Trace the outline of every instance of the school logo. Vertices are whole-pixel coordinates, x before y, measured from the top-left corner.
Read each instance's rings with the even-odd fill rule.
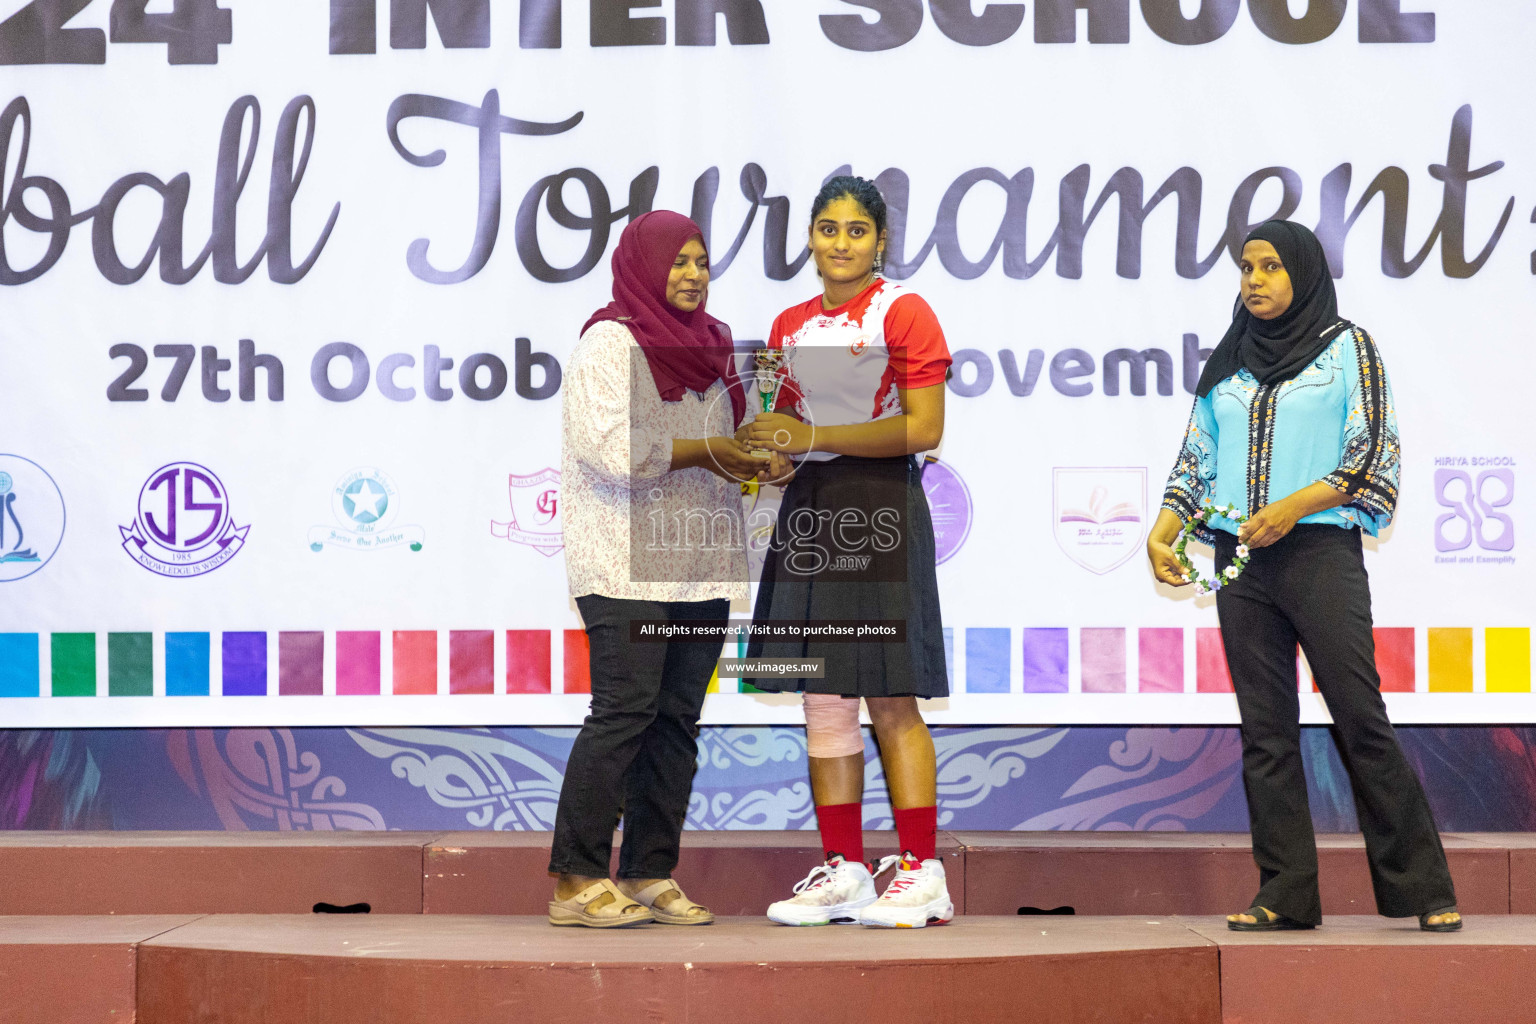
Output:
[[[412,551],[421,551],[424,540],[424,528],[413,525],[395,525],[400,503],[398,490],[390,477],[377,467],[360,467],[352,470],[341,479],[331,492],[331,506],[336,526],[313,526],[307,534],[311,550],[318,552],[328,546],[357,551],[368,551],[407,546]]]
[[[250,527],[235,524],[228,491],[212,470],[193,462],[176,462],[154,470],[140,491],[136,518],[130,525],[119,527],[124,550],[145,569],[169,577],[191,577],[205,574],[225,564],[242,549]]]
[[[973,517],[973,504],[968,488],[960,476],[951,465],[931,456],[925,458],[921,479],[923,489],[928,502],[935,535],[936,564],[942,564],[955,555],[967,540]]]
[[[507,523],[491,521],[492,536],[529,546],[546,556],[552,556],[563,549],[563,529],[560,511],[560,470],[547,468],[528,476],[509,474],[509,500],[512,518]]]
[[[1108,573],[1123,564],[1139,550],[1145,533],[1146,471],[1144,467],[1103,468],[1091,467],[1063,468],[1054,468],[1053,519],[1058,546],[1073,562],[1096,574]]]
[[[22,579],[40,570],[53,556],[61,543],[65,525],[65,508],[61,492],[49,474],[36,463],[17,455],[0,454],[0,583]]]
[[[1510,507],[1515,497],[1515,459],[1508,457],[1454,457],[1437,457],[1434,481],[1436,503],[1446,511],[1437,516],[1434,524],[1436,559],[1439,563],[1514,563],[1515,526]],[[1475,546],[1479,553],[1457,554]]]

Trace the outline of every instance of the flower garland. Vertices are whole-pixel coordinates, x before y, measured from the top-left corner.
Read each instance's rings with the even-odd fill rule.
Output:
[[[1182,580],[1194,582],[1197,596],[1215,592],[1237,579],[1250,559],[1250,550],[1246,544],[1238,544],[1232,562],[1213,579],[1201,579],[1197,577],[1197,570],[1185,551],[1189,538],[1201,527],[1209,527],[1211,520],[1219,516],[1226,518],[1240,525],[1248,520],[1247,514],[1238,512],[1235,506],[1230,505],[1220,507],[1207,504],[1197,515],[1184,525],[1173,549],[1175,556],[1183,570]]]

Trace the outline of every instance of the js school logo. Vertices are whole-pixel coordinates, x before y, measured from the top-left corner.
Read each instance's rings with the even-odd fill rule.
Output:
[[[44,567],[56,552],[62,540],[66,517],[62,494],[50,475],[36,463],[18,455],[0,454],[0,583],[26,578]]]
[[[509,474],[509,500],[512,519],[506,523],[491,521],[492,536],[529,546],[546,556],[552,556],[563,549],[563,526],[560,511],[560,470],[546,468],[528,476]]]
[[[234,524],[228,492],[217,476],[208,468],[192,462],[173,462],[154,471],[140,490],[136,519],[129,526],[119,527],[124,550],[143,567],[162,576],[187,577],[203,575],[223,565],[242,549],[250,527]]]
[[[935,536],[936,564],[943,564],[957,553],[968,537],[973,518],[974,510],[970,493],[962,478],[951,465],[931,456],[925,458],[921,477],[922,487],[929,505]]]
[[[1107,573],[1125,563],[1140,547],[1144,530],[1144,511],[1146,503],[1146,469],[1142,467],[1108,468],[1054,468],[1054,503],[1053,518],[1058,546],[1076,564],[1097,574]]]
[[[328,546],[357,551],[371,551],[406,546],[412,551],[421,551],[424,540],[424,528],[414,525],[393,526],[399,510],[399,492],[391,478],[377,467],[360,467],[350,471],[334,487],[331,494],[332,511],[338,526],[312,526],[308,535],[310,549],[318,553]]]

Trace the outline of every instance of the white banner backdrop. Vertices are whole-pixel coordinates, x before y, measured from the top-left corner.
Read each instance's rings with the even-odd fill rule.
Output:
[[[1398,519],[1367,552],[1384,683],[1397,721],[1533,721],[1529,634],[1536,597],[1517,560],[1531,525],[1521,474],[1536,444],[1522,382],[1531,375],[1536,128],[1529,110],[1536,19],[1516,0],[1095,0],[979,5],[960,0],[400,0],[0,2],[0,726],[287,724],[574,724],[586,711],[579,619],[566,593],[558,504],[560,370],[587,315],[609,295],[608,257],[626,219],[650,207],[684,210],[706,225],[715,268],[710,307],[744,339],[762,338],[777,311],[819,290],[803,250],[811,196],[839,168],[879,178],[893,209],[890,273],[932,303],[956,356],[943,449],[928,468],[954,696],[928,710],[932,722],[1234,722],[1210,601],[1155,586],[1140,552],[1187,417],[1200,359],[1224,330],[1237,282],[1232,250],[1249,226],[1280,213],[1317,227],[1335,262],[1342,313],[1373,332],[1391,373],[1405,454]],[[710,722],[798,721],[795,699],[736,693],[727,679],[705,707]],[[1326,720],[1316,697],[1303,700],[1306,721]]]

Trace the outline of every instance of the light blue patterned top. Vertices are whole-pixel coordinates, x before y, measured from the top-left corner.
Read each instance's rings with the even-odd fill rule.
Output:
[[[1248,515],[1319,480],[1349,495],[1347,504],[1303,517],[1300,522],[1362,528],[1373,536],[1392,521],[1397,498],[1400,452],[1394,404],[1384,366],[1371,336],[1356,326],[1342,331],[1313,363],[1291,380],[1262,386],[1246,368],[1218,383],[1207,395],[1196,400],[1183,443],[1166,488],[1163,504],[1187,523],[1205,504],[1232,505]],[[1217,516],[1210,525],[1236,535],[1237,523]]]

